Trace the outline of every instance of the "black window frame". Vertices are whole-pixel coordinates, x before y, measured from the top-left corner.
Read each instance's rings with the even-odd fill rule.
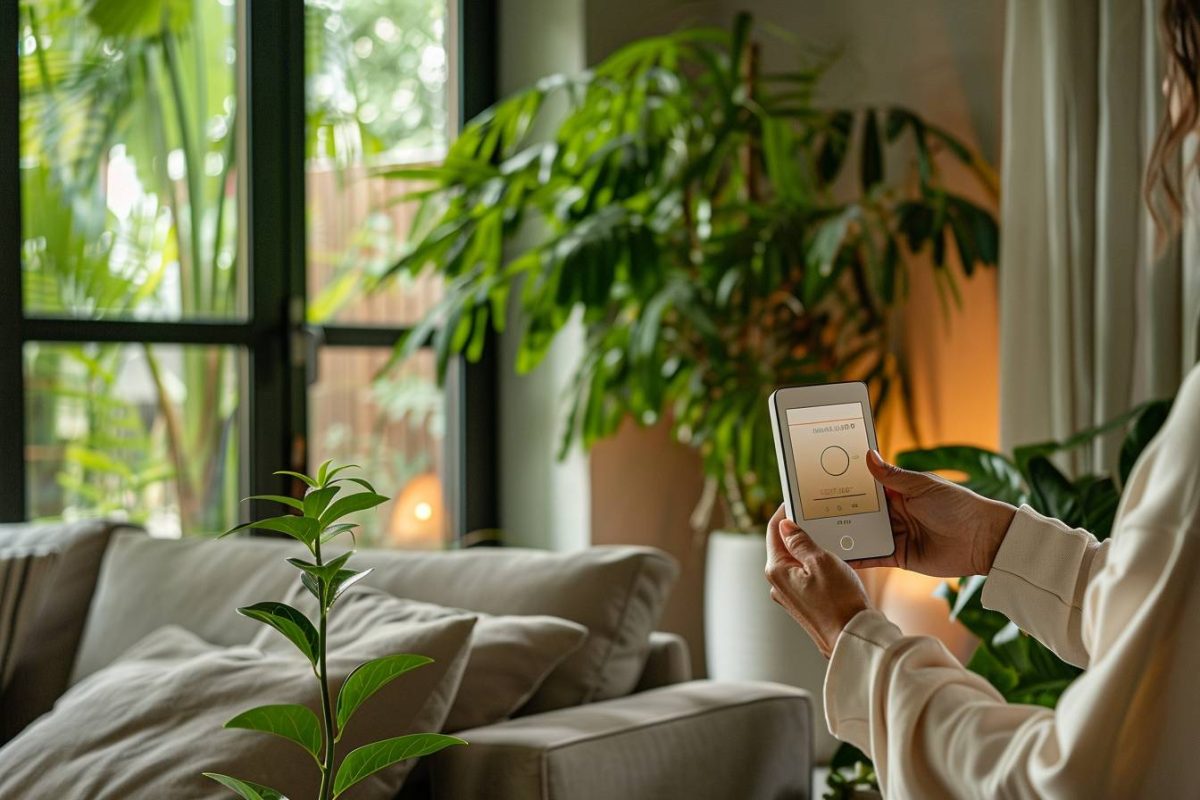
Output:
[[[0,522],[23,521],[27,515],[23,348],[30,341],[238,345],[248,354],[246,429],[243,433],[244,473],[251,494],[295,494],[302,488],[272,473],[281,468],[303,471],[307,466],[307,389],[313,345],[312,332],[304,324],[306,306],[304,4],[296,0],[245,0],[242,58],[246,83],[248,179],[244,224],[250,261],[248,318],[218,322],[67,319],[24,315],[21,262],[22,231],[19,153],[19,3],[0,2],[0,66],[0,221],[0,323]],[[468,532],[497,527],[498,509],[496,470],[497,373],[493,340],[481,362],[453,362],[445,388],[448,420],[446,443],[446,500],[452,536],[461,543]],[[489,106],[496,98],[496,0],[449,0],[456,4],[457,120],[468,120]],[[328,325],[320,329],[320,345],[327,347],[390,347],[406,329]],[[254,508],[241,513],[269,513],[270,509]]]

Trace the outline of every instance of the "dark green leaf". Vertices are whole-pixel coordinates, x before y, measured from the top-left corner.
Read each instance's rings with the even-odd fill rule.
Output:
[[[853,126],[854,117],[852,113],[847,111],[839,111],[832,115],[823,141],[817,157],[817,173],[822,183],[826,184],[832,182],[840,171],[848,148],[849,136]]]
[[[203,775],[219,783],[239,795],[245,800],[286,800],[281,792],[262,785],[242,780],[218,773],[204,772]]]
[[[465,740],[440,734],[412,734],[376,742],[360,747],[350,752],[340,765],[334,783],[334,797],[339,796],[355,784],[378,771],[401,761],[434,753],[450,746],[466,744]]]
[[[1082,520],[1077,518],[1079,511],[1077,493],[1070,480],[1064,475],[1044,456],[1036,456],[1028,461],[1029,479],[1032,495],[1029,502],[1041,513],[1056,518],[1073,525],[1081,524]]]
[[[239,728],[268,733],[287,739],[299,745],[318,760],[322,748],[323,736],[320,722],[312,710],[305,706],[294,704],[280,704],[256,707],[237,715],[225,724],[225,728]]]
[[[337,699],[337,723],[339,736],[357,709],[371,696],[399,676],[409,671],[433,662],[433,659],[421,655],[399,654],[375,659],[361,664],[351,672],[342,686]]]
[[[897,458],[897,464],[907,469],[922,471],[954,471],[966,474],[962,484],[984,496],[1019,506],[1026,501],[1021,475],[1013,464],[1003,456],[977,447],[959,445],[903,452]]]
[[[237,609],[238,613],[271,626],[292,642],[311,663],[315,664],[319,651],[319,640],[317,631],[309,620],[298,610],[284,603],[268,601]]]
[[[868,192],[883,179],[883,159],[882,146],[876,113],[872,110],[866,110],[865,115],[860,167],[860,179],[863,192]]]
[[[1004,663],[987,643],[981,643],[967,664],[967,668],[988,680],[1001,694],[1007,694],[1017,687],[1020,677],[1017,671],[1011,666]]]
[[[1119,471],[1122,487],[1126,484],[1136,462],[1145,448],[1165,423],[1172,404],[1171,400],[1160,400],[1146,404],[1137,417],[1120,450],[1119,463]]]

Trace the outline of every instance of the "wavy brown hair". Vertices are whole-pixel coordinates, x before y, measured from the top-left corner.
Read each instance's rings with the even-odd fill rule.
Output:
[[[1163,0],[1159,22],[1160,37],[1166,56],[1166,77],[1168,92],[1163,116],[1148,163],[1144,187],[1145,198],[1157,229],[1160,249],[1179,226],[1183,211],[1183,179],[1196,164],[1195,158],[1181,170],[1178,163],[1179,153],[1185,138],[1200,124],[1200,0]]]

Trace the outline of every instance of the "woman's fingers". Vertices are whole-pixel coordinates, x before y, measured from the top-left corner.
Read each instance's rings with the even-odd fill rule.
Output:
[[[821,552],[821,548],[816,544],[806,532],[790,520],[785,518],[780,524],[779,528],[782,541],[788,552],[798,561]]]
[[[790,563],[795,560],[788,551],[781,537],[781,526],[784,522],[791,523],[787,520],[785,508],[781,506],[776,512],[768,526],[766,537],[767,553],[767,569],[769,574],[772,564]]]
[[[869,450],[867,457],[867,466],[873,477],[878,481],[888,490],[902,496],[913,495],[926,488],[931,479],[928,475],[903,469],[884,460],[877,450]]]

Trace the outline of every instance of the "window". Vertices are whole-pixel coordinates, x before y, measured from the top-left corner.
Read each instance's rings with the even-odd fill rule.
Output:
[[[480,0],[308,0],[304,5],[225,0],[164,4],[124,0],[20,0],[0,8],[0,29],[18,44],[0,55],[0,97],[21,99],[0,106],[0,213],[22,224],[0,227],[0,413],[11,423],[0,428],[0,519],[112,516],[134,519],[158,535],[205,535],[223,530],[248,512],[238,502],[246,494],[295,493],[299,489],[271,473],[278,468],[309,469],[328,456],[361,464],[395,499],[364,526],[370,543],[429,546],[494,523],[492,365],[456,365],[445,391],[435,385],[427,358],[389,366],[392,343],[436,302],[441,287],[429,280],[375,287],[374,275],[400,248],[413,209],[401,198],[409,187],[376,176],[380,167],[439,159],[459,120],[491,102],[493,8]]]

